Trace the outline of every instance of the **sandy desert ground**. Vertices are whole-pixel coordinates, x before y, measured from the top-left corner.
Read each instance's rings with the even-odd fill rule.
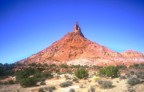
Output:
[[[75,92],[88,92],[88,90],[91,86],[92,87],[95,89],[95,92],[144,92],[144,83],[138,84],[134,86],[130,86],[127,84],[127,80],[129,79],[125,79],[115,78],[114,79],[108,78],[99,78],[102,80],[108,80],[112,81],[113,85],[112,83],[113,87],[112,88],[106,89],[101,88],[99,84],[92,78],[94,77],[91,77],[87,79],[82,79],[78,81],[80,82],[74,82],[73,80],[73,84],[71,86],[62,88],[62,87],[59,86],[60,83],[67,81],[71,81],[70,79],[66,80],[63,73],[60,78],[55,78],[49,79],[45,81],[46,85],[41,85],[36,87],[22,88],[19,84],[5,85],[0,85],[0,92],[39,92],[38,89],[46,87],[55,86],[56,88],[57,89],[52,92],[71,92],[69,91],[71,88],[75,90]],[[90,92],[92,92],[91,90]]]

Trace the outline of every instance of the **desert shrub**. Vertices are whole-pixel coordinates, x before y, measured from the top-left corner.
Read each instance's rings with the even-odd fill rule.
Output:
[[[135,64],[134,63],[133,68],[141,68],[139,67],[140,65],[139,64]]]
[[[76,91],[72,88],[68,91],[70,92],[74,92]]]
[[[118,77],[121,79],[127,79],[127,77],[123,75],[123,76]]]
[[[36,69],[28,68],[25,69],[20,71],[16,73],[16,80],[19,81],[22,79],[27,78],[32,75],[36,74],[37,72],[37,74],[41,72]]]
[[[136,74],[137,78],[144,79],[144,72],[142,70],[141,72],[137,72]]]
[[[134,64],[130,66],[131,68],[140,69],[144,68],[144,63],[140,64]]]
[[[111,77],[114,78],[119,76],[119,68],[118,68],[114,66],[106,66],[108,67],[104,67],[99,70],[100,77],[101,76]]]
[[[117,68],[121,69],[125,69],[128,68],[124,65],[118,65]]]
[[[68,68],[69,66],[65,64],[61,64],[60,67],[61,68]]]
[[[74,77],[72,80],[77,83],[79,82],[78,78]]]
[[[72,85],[72,82],[71,81],[67,81],[62,83],[59,85],[62,87],[67,87]]]
[[[38,73],[31,75],[35,77],[37,81],[41,81],[45,79],[45,76],[44,78],[43,73],[38,72]]]
[[[44,87],[45,92],[46,91],[51,92],[57,88],[55,86],[51,86],[49,87]]]
[[[141,65],[141,68],[144,68],[144,63],[139,64]]]
[[[41,81],[46,79],[47,78],[52,78],[53,77],[51,73],[49,72],[37,72],[39,73],[35,73],[34,76],[35,77],[36,77],[38,81]]]
[[[81,79],[84,78],[88,77],[88,71],[86,69],[81,67],[82,68],[78,68],[75,72],[75,76]]]
[[[144,79],[144,71],[140,71],[134,72],[135,71],[131,71],[126,74],[127,78],[133,78],[134,76],[140,79]]]
[[[127,78],[130,78],[131,76],[130,72],[129,74],[128,72],[126,75]]]
[[[132,86],[137,84],[141,82],[140,81],[138,78],[129,78],[127,82],[128,84]]]
[[[38,91],[39,92],[45,92],[43,88],[39,88]]]
[[[42,72],[36,69],[31,68],[27,68],[25,69],[20,71],[16,73],[16,79],[20,84],[20,85],[24,87],[28,87],[35,86],[38,81],[43,81],[47,78],[51,78],[52,76],[50,72]]]
[[[36,85],[37,81],[35,78],[31,77],[27,78],[25,78],[20,80],[20,85],[23,87],[31,87]]]
[[[135,89],[130,87],[128,88],[128,92],[135,92]]]
[[[102,80],[96,80],[97,83],[101,85],[103,82]]]
[[[44,72],[43,75],[45,78],[52,78],[54,76],[50,73],[52,72]]]
[[[54,68],[58,66],[56,64],[52,64],[48,66],[50,67],[48,68]]]
[[[133,75],[136,73],[134,71],[130,71],[130,74]]]
[[[110,88],[114,87],[112,86],[112,82],[110,81],[106,81],[100,80],[98,81],[97,81],[100,86],[105,89]]]
[[[72,65],[71,68],[80,68],[82,66],[78,65]]]
[[[95,88],[93,86],[90,86],[89,90],[88,88],[88,92],[95,92]]]

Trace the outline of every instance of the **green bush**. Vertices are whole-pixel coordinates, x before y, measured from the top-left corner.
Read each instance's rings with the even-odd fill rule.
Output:
[[[67,81],[62,83],[59,85],[62,87],[67,87],[72,85],[72,82],[71,81]]]
[[[106,66],[108,67],[104,67],[99,70],[100,77],[101,76],[110,77],[114,78],[119,76],[119,68],[114,66]]]
[[[112,86],[112,82],[111,81],[107,81],[99,80],[97,81],[100,86],[105,89],[110,88],[114,87]]]
[[[52,78],[53,77],[50,72],[37,72],[39,73],[35,73],[34,76],[38,81],[42,81],[46,79],[47,78]]]
[[[75,71],[75,76],[79,78],[80,79],[88,77],[88,71],[84,68],[81,67],[79,68]]]
[[[16,73],[16,79],[20,84],[22,87],[30,87],[35,86],[39,79],[37,78],[39,77],[35,77],[34,74],[39,73],[41,72],[35,69],[30,68],[26,68],[26,69],[20,71]]]
[[[25,69],[20,71],[16,73],[16,80],[19,81],[22,79],[27,78],[32,75],[37,74],[35,73],[39,73],[41,72],[36,69],[31,68],[27,68]]]
[[[129,78],[127,82],[128,84],[132,86],[137,84],[141,82],[140,81],[138,78]]]
[[[20,80],[20,85],[23,87],[31,87],[36,85],[37,81],[35,78],[31,77],[29,78],[25,78]]]
[[[53,77],[51,73],[52,72],[44,72],[43,75],[45,78],[52,78]]]
[[[27,69],[22,70],[16,73],[16,79],[20,84],[20,85],[24,87],[28,87],[35,86],[38,81],[43,81],[47,78],[51,78],[52,76],[50,72],[42,72],[36,69],[31,68],[27,68]]]

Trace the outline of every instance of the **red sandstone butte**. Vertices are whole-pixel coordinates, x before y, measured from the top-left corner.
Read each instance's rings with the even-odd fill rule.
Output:
[[[58,64],[56,65],[61,64],[82,65],[96,65],[100,66],[113,65],[130,65],[134,63],[137,63],[144,62],[144,56],[142,53],[130,50],[120,53],[114,51],[108,48],[97,43],[91,41],[86,38],[85,37],[82,32],[77,22],[74,27],[74,28],[73,32],[68,33],[63,37],[59,40],[55,42],[47,48],[25,59],[20,61],[22,63],[27,63],[25,64],[32,63],[37,63]]]

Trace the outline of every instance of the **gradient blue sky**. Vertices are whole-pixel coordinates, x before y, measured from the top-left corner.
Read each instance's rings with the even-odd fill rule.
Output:
[[[144,53],[144,40],[143,42],[144,36],[144,2],[139,0],[0,0],[0,63],[12,63],[25,58],[42,50],[50,45],[62,37],[68,32],[72,31],[76,20],[78,21],[84,35],[89,39],[100,44],[108,47],[115,51],[122,52],[126,50],[132,49]]]

